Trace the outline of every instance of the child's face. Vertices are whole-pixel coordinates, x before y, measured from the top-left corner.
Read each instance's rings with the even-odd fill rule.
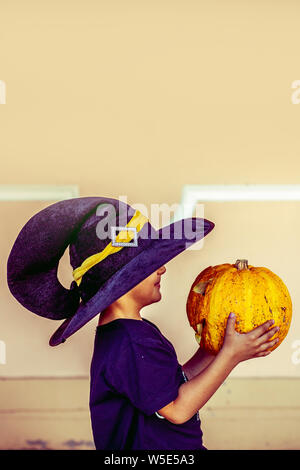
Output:
[[[160,283],[160,279],[162,275],[167,271],[164,265],[157,270],[141,282],[126,294],[131,297],[137,303],[142,307],[153,303],[161,300]]]

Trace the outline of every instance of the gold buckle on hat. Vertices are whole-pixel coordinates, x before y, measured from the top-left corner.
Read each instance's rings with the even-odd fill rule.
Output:
[[[136,247],[138,246],[137,235],[137,231],[136,227],[117,226],[119,227],[111,227],[111,235],[112,243],[111,241],[112,246],[118,247],[120,246],[124,247],[128,247],[133,246],[131,247]],[[133,233],[133,242],[117,242],[116,239],[117,235],[116,232],[118,231],[123,232],[122,234],[118,233],[119,237],[123,235],[128,231],[132,231]]]

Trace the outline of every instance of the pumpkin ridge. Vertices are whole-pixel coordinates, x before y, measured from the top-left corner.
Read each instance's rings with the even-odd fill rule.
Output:
[[[271,311],[268,319],[272,317],[275,321],[274,326],[279,325],[280,327],[278,334],[272,336],[272,340],[277,336],[279,339],[279,343],[277,343],[276,347],[281,343],[287,334],[289,330],[291,321],[290,320],[292,310],[292,306],[290,296],[287,288],[283,289],[282,288],[283,281],[275,274],[271,272],[266,272],[265,269],[262,269],[259,274],[261,277],[265,278],[270,287],[271,294],[270,295],[271,300],[270,303],[270,307]],[[284,310],[281,309],[281,305],[287,305]],[[286,321],[282,321],[285,316]]]
[[[217,273],[212,283],[208,288],[208,292],[206,298],[206,302],[207,332],[206,337],[213,350],[218,349],[223,338],[222,332],[226,325],[226,321],[223,314],[227,304],[228,300],[226,291],[224,289],[224,285],[230,285],[233,274],[235,270],[230,264],[228,268],[221,270]]]

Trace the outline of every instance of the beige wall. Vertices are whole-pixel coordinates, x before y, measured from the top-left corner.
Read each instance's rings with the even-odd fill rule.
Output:
[[[46,2],[14,0],[0,3],[0,79],[6,83],[6,105],[0,105],[0,184],[78,184],[82,195],[127,196],[129,203],[179,203],[183,184],[295,184],[299,182],[299,137],[300,105],[292,104],[292,83],[299,79],[300,6],[298,2],[202,1],[108,1]],[[145,316],[154,321],[174,344],[180,362],[187,360],[197,347],[185,315],[185,300],[194,277],[208,265],[248,258],[250,264],[269,267],[283,279],[291,293],[294,309],[293,323],[286,341],[270,357],[241,364],[232,374],[232,403],[225,407],[225,387],[209,402],[203,417],[208,446],[215,448],[298,447],[297,427],[299,398],[294,392],[294,384],[298,384],[300,367],[291,360],[294,342],[300,339],[300,325],[298,317],[299,203],[205,203],[205,216],[216,223],[216,228],[206,239],[202,250],[187,252],[169,263],[162,287],[163,300],[145,311]],[[95,322],[91,322],[61,347],[50,348],[47,341],[58,324],[31,315],[9,296],[5,280],[6,261],[10,247],[23,224],[47,203],[0,203],[1,235],[0,339],[7,345],[7,364],[0,364],[1,421],[6,423],[1,432],[0,447],[28,447],[27,441],[41,440],[60,447],[69,440],[89,442],[91,438],[86,406],[86,388]],[[63,380],[79,394],[71,412],[64,389],[60,389]],[[71,278],[65,255],[60,268],[61,281],[67,284]],[[42,390],[44,394],[39,410],[27,401]],[[269,440],[258,441],[257,427],[265,423]],[[59,390],[61,401],[48,405]],[[232,434],[228,433],[228,423],[234,423]],[[253,393],[244,394],[248,384]],[[259,401],[252,401],[256,390]]]
[[[209,449],[300,449],[299,407],[300,379],[258,379],[228,378],[212,398],[200,412],[201,425],[204,445]],[[1,379],[0,384],[0,416],[1,420],[0,435],[0,449],[94,449],[88,406],[89,383],[88,379],[35,379],[19,380],[15,379],[5,380]]]

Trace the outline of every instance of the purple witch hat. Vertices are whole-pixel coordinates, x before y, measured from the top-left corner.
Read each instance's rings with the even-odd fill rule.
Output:
[[[192,244],[205,237],[214,227],[214,223],[206,219],[198,218],[183,219],[157,230],[152,227],[148,219],[129,205],[117,199],[101,197],[82,197],[62,201],[52,204],[36,214],[27,222],[20,232],[11,250],[7,265],[7,279],[9,288],[13,296],[26,308],[36,314],[49,319],[64,320],[49,340],[49,345],[55,346],[63,342],[98,314],[160,267],[186,249]],[[62,286],[57,277],[58,263],[68,246],[74,279],[69,290]]]

